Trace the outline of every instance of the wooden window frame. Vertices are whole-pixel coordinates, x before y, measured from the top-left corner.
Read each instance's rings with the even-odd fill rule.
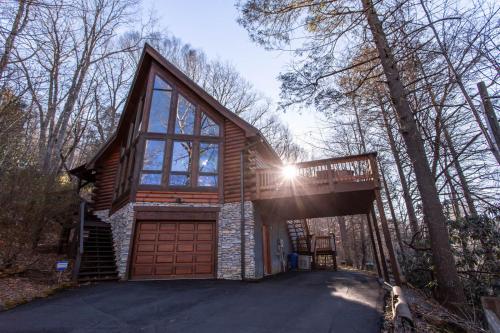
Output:
[[[177,79],[173,77],[164,71],[157,65],[153,64],[149,73],[147,88],[142,110],[142,119],[138,146],[136,160],[138,170],[134,170],[135,175],[136,190],[155,191],[209,192],[220,192],[221,182],[223,176],[222,169],[223,143],[224,134],[223,119],[219,116],[210,111],[210,107],[198,98],[188,89],[177,83]],[[154,80],[156,75],[169,84],[172,88],[167,133],[162,133],[148,132],[149,119],[154,85]],[[140,184],[140,177],[143,165],[146,140],[165,140],[166,142],[163,169],[163,173],[161,185]],[[189,186],[177,186],[169,185],[169,181],[173,154],[173,141],[191,141],[193,144],[193,155],[190,173],[191,177]],[[218,144],[218,154],[217,173],[209,173],[212,175],[217,175],[217,186],[213,187],[207,186],[198,186],[199,166],[199,150],[200,142]],[[195,106],[195,116],[194,135],[184,134],[175,134],[175,129],[179,94],[189,102]],[[201,131],[201,117],[203,111],[213,122],[219,126],[219,136],[214,136],[200,135]]]
[[[165,174],[165,170],[167,143],[165,138],[152,138],[148,136],[144,136],[142,144],[144,147],[142,150],[142,158],[139,170],[138,169],[139,174],[138,181],[140,186],[156,187],[162,185],[164,181]],[[162,166],[161,170],[148,170],[144,169],[144,156],[146,151],[146,147],[147,141],[160,141],[164,143]],[[161,176],[160,185],[150,184],[141,184],[141,176],[143,173],[148,174],[160,174]]]
[[[217,153],[218,157],[221,155],[220,148],[221,150],[221,145],[218,143],[208,142],[203,140],[198,142],[198,160],[197,171],[196,186],[202,188],[218,188],[220,179],[219,180],[220,174],[219,170],[220,168],[220,158],[218,158],[217,162],[217,172],[201,172],[199,166],[200,156],[201,158],[200,150],[201,144],[217,144]],[[203,186],[199,185],[199,177],[202,176],[216,176],[217,178],[217,186]]]

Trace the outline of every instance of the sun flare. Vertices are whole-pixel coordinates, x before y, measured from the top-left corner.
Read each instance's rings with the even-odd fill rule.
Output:
[[[282,171],[283,177],[287,179],[288,180],[293,180],[298,174],[298,170],[295,166],[291,165],[286,165],[286,166],[282,168]]]

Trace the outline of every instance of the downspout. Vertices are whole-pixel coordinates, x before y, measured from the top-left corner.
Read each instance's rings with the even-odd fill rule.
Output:
[[[240,243],[241,249],[240,247],[241,261],[241,280],[245,280],[245,239],[245,209],[244,205],[245,201],[244,180],[244,155],[246,150],[245,148],[240,151],[240,201],[241,199],[240,206]]]
[[[246,253],[245,246],[245,192],[244,188],[245,170],[244,156],[246,151],[255,145],[261,142],[261,139],[245,146],[240,152],[240,215],[240,236],[241,270],[241,279],[245,281],[245,257]]]

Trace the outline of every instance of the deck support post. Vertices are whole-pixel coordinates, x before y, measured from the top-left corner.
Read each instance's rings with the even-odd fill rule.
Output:
[[[380,256],[380,262],[384,278],[385,281],[390,282],[390,279],[387,268],[383,246],[379,230],[374,208],[372,204],[371,210],[372,220],[378,247]]]
[[[369,233],[369,234],[371,241],[373,252],[373,254],[379,278],[383,279],[380,263],[378,255],[378,250],[377,252],[375,240],[372,227],[371,225],[369,213],[367,213],[366,216],[366,221],[368,225]]]
[[[384,209],[383,203],[381,197],[380,190],[381,186],[380,177],[377,159],[375,154],[370,156],[370,165],[374,178],[376,186],[375,191],[375,199],[381,222],[382,230],[384,234],[385,244],[389,253],[390,263],[391,261],[391,267],[396,285],[401,285],[401,280],[399,267],[392,242]],[[377,226],[375,213],[372,207],[372,213],[374,220],[374,225]]]
[[[401,285],[401,279],[398,264],[389,230],[387,220],[385,214],[383,205],[379,189],[376,189],[375,192],[378,212],[379,212],[382,228],[384,235],[385,242],[388,250],[391,264],[391,267],[396,285]]]

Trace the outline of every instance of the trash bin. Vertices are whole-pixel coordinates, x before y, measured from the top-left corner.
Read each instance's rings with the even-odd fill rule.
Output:
[[[298,254],[296,253],[290,253],[288,256],[288,263],[291,271],[292,270],[296,270],[298,267]]]
[[[298,269],[301,270],[311,270],[311,266],[312,256],[304,255],[299,255],[298,258]]]

